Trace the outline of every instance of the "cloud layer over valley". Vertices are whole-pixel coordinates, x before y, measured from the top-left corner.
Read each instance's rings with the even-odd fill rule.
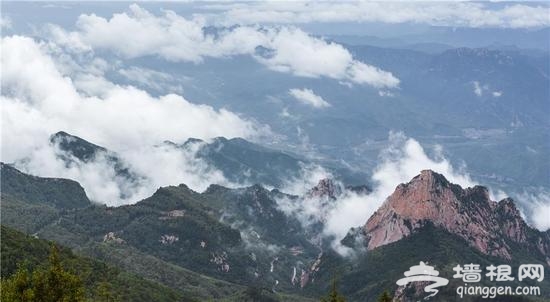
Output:
[[[100,76],[94,78],[95,90],[100,90],[100,94],[89,96],[78,89],[70,76],[63,74],[47,45],[26,37],[13,36],[2,39],[2,121],[2,162],[19,162],[25,170],[37,175],[73,178],[81,182],[93,200],[114,204],[135,202],[137,198],[144,198],[160,185],[186,183],[194,189],[201,190],[211,183],[225,183],[218,172],[205,173],[209,168],[188,154],[165,147],[152,147],[166,140],[182,142],[192,136],[206,139],[220,136],[231,137],[253,137],[270,130],[225,109],[216,110],[210,106],[194,104],[174,93],[156,98],[143,91],[131,86],[120,86],[110,82]],[[129,185],[117,182],[109,164],[99,158],[92,164],[66,169],[49,143],[49,136],[60,130],[67,131],[122,154],[134,168],[151,178],[140,188],[127,193],[124,200],[120,199],[120,191],[129,191]]]
[[[376,54],[378,48],[349,46],[306,32],[301,25],[313,23],[369,22],[508,28],[535,28],[550,25],[547,6],[505,4],[489,10],[489,4],[464,2],[417,5],[406,3],[349,2],[341,3],[303,2],[290,4],[282,2],[200,3],[201,14],[186,15],[167,9],[154,10],[145,5],[133,4],[118,13],[79,13],[74,26],[35,24],[32,35],[2,36],[1,79],[2,150],[0,159],[32,175],[69,178],[81,182],[91,200],[110,205],[130,204],[149,196],[161,186],[184,184],[197,191],[203,191],[209,185],[242,186],[250,183],[231,183],[223,173],[197,156],[197,150],[206,142],[195,142],[184,147],[180,144],[192,137],[208,140],[221,136],[228,138],[239,137],[252,140],[268,137],[275,141],[297,129],[297,140],[289,143],[288,149],[306,151],[329,150],[317,158],[354,148],[355,140],[344,141],[339,145],[329,145],[344,132],[379,132],[382,138],[389,129],[381,121],[419,113],[418,100],[407,95],[411,89],[404,72],[392,71],[391,56]],[[358,193],[344,188],[341,196],[334,202],[304,198],[301,202],[281,200],[279,205],[288,215],[296,215],[305,226],[322,221],[324,236],[342,239],[351,228],[363,225],[400,183],[407,182],[424,169],[432,169],[465,188],[477,184],[464,169],[456,169],[436,146],[431,157],[418,141],[399,132],[391,132],[370,178],[363,180],[374,189],[370,194]],[[542,189],[538,192],[518,194],[520,206],[532,225],[542,230],[550,229],[550,194]],[[102,153],[85,162],[67,154],[49,137],[59,131],[65,131],[111,150],[114,154]],[[301,178],[290,178],[281,191],[302,196],[321,179],[335,177],[326,169],[314,163],[303,167]],[[481,104],[487,99],[502,101],[513,95],[512,89],[475,77],[468,85],[468,93]],[[254,66],[251,76],[263,75],[261,85],[246,77],[222,78],[236,73],[217,73],[216,68],[233,59]],[[284,133],[275,133],[259,115],[280,105]],[[128,177],[117,172],[111,158],[113,154],[135,175]],[[424,139],[446,131],[439,123],[433,128],[417,136]],[[10,17],[2,16],[0,27],[7,29],[18,26]],[[267,95],[283,95],[284,102],[261,103]],[[208,95],[210,104],[223,104],[228,107],[201,104],[201,99],[186,96]],[[309,134],[319,136],[324,144],[310,145]],[[405,120],[395,128],[422,124]],[[184,82],[196,75],[198,80],[186,87]],[[233,91],[218,89],[224,85],[236,85]],[[493,199],[498,200],[504,193],[493,191]],[[240,115],[247,106],[251,116]],[[422,112],[430,122],[432,112]],[[241,97],[244,104],[231,104]],[[198,64],[208,70],[193,70]],[[376,103],[383,95],[388,102]],[[449,126],[449,132],[462,130]],[[426,55],[415,54],[410,60]],[[369,110],[355,110],[362,105]],[[284,103],[288,99],[300,104]],[[342,251],[336,240],[334,247]],[[347,97],[355,92],[359,97]]]
[[[78,19],[74,30],[68,30],[58,25],[48,24],[34,33],[43,39],[15,35],[2,38],[2,161],[15,164],[19,168],[29,173],[42,176],[71,178],[81,182],[90,198],[95,201],[112,205],[132,203],[151,194],[160,186],[183,183],[198,191],[204,190],[211,183],[230,185],[222,173],[196,157],[192,148],[186,150],[162,143],[166,140],[181,143],[191,137],[209,139],[220,136],[227,137],[257,138],[271,133],[269,127],[227,109],[194,103],[180,95],[183,91],[178,79],[166,73],[126,64],[124,60],[153,56],[172,62],[190,62],[198,64],[209,58],[228,58],[246,54],[272,71],[308,78],[324,78],[387,89],[397,87],[399,81],[391,73],[355,60],[349,51],[341,45],[311,36],[300,29],[288,26],[278,27],[247,26],[213,27],[201,16],[186,18],[166,9],[156,15],[133,3],[126,12],[112,14],[111,18],[82,14]],[[83,162],[73,158],[70,164],[61,159],[68,156],[50,141],[50,135],[62,130],[114,151],[138,177],[130,180],[119,176],[105,155],[96,156],[93,160]],[[298,99],[315,107],[325,107],[329,104],[311,91],[297,91]],[[109,77],[115,73],[132,83],[139,84],[142,88],[118,84]],[[143,88],[160,93],[155,97]]]
[[[389,134],[388,146],[379,154],[378,164],[368,182],[373,186],[371,194],[359,193],[346,189],[341,183],[342,193],[336,200],[329,200],[322,198],[304,198],[298,201],[281,198],[278,203],[282,211],[299,219],[304,226],[311,226],[319,223],[323,224],[323,235],[334,239],[332,243],[334,248],[344,255],[349,252],[347,248],[340,245],[339,241],[346,236],[350,229],[364,225],[368,219],[394,191],[398,184],[408,182],[423,170],[428,169],[444,175],[450,182],[458,184],[464,188],[480,185],[470,177],[463,167],[457,169],[449,160],[442,155],[442,150],[440,146],[435,146],[433,155],[429,156],[420,143],[413,138],[406,137],[402,132],[393,132]],[[528,216],[527,221],[533,226],[544,231],[550,227],[548,223],[548,192],[541,192],[516,194],[518,205]],[[294,181],[286,190],[292,193],[303,195],[315,184],[312,180],[333,177],[330,173],[320,168],[310,167],[304,170],[304,174],[301,181]],[[489,189],[493,201],[499,201],[507,196],[503,191]],[[309,185],[301,188],[297,183]]]
[[[127,12],[114,14],[109,20],[95,15],[81,15],[76,23],[77,31],[67,31],[56,25],[49,25],[47,32],[51,40],[75,52],[88,52],[92,50],[109,50],[124,58],[133,58],[147,56],[158,56],[169,61],[201,63],[205,58],[224,58],[240,55],[249,55],[273,71],[288,73],[302,77],[325,77],[360,84],[370,85],[377,88],[393,88],[399,86],[399,80],[392,73],[356,60],[348,50],[341,45],[311,36],[299,28],[285,26],[281,27],[247,26],[217,27],[210,26],[204,18],[198,17],[187,19],[167,9],[162,16],[157,16],[133,3]]]

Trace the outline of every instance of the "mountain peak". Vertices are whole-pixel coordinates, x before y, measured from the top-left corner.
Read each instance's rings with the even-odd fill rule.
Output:
[[[57,145],[61,150],[67,152],[71,154],[77,158],[85,162],[92,159],[100,152],[108,152],[108,150],[103,147],[94,144],[77,136],[75,136],[63,131],[59,131],[50,137],[50,142]]]
[[[404,185],[410,186],[411,185],[415,186],[416,185],[421,184],[429,188],[434,187],[449,187],[451,184],[445,177],[444,175],[435,172],[431,170],[422,170],[419,175],[415,176],[410,182]]]
[[[184,144],[186,145],[187,144],[201,143],[205,142],[201,139],[197,138],[188,138],[185,142]]]
[[[509,245],[510,241],[522,244],[530,244],[527,240],[527,235],[537,231],[532,229],[523,221],[519,212],[511,199],[505,199],[498,203],[490,200],[487,188],[480,186],[464,189],[458,185],[450,183],[444,176],[429,170],[424,170],[408,183],[398,185],[393,194],[389,196],[379,210],[370,217],[364,227],[364,231],[368,244],[368,249],[373,249],[400,240],[413,234],[428,224],[441,228],[466,240],[469,244],[483,253],[508,259],[512,257]],[[542,254],[548,254],[550,241],[537,248]]]
[[[444,175],[438,173],[434,171],[429,169],[424,169],[426,170],[421,170],[420,174],[416,177],[427,177],[440,180],[441,181],[448,182]]]
[[[331,178],[324,178],[319,181],[318,184],[308,191],[306,195],[311,198],[315,197],[319,198],[323,197],[327,197],[331,199],[336,199],[338,195],[342,194],[342,190]]]
[[[521,217],[521,214],[519,210],[516,206],[513,199],[511,198],[505,198],[498,202],[497,206],[497,210],[501,210],[503,215],[506,214],[510,217],[512,218]]]

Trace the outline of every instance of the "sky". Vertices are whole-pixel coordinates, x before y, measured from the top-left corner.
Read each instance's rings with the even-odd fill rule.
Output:
[[[40,2],[34,3],[2,2],[2,59],[2,144],[1,161],[13,163],[28,173],[44,176],[73,178],[81,182],[93,201],[115,205],[133,203],[148,196],[159,186],[182,183],[202,192],[211,182],[232,186],[219,171],[194,157],[195,150],[179,151],[160,144],[166,140],[181,142],[193,137],[209,140],[219,136],[238,137],[259,141],[277,135],[270,125],[232,109],[230,104],[214,105],[188,97],[180,84],[187,80],[184,76],[136,66],[133,62],[150,58],[170,64],[186,63],[196,66],[221,59],[247,58],[270,73],[292,79],[318,79],[348,87],[364,87],[390,97],[401,90],[402,80],[390,70],[359,59],[344,45],[328,37],[334,35],[371,35],[377,33],[387,38],[406,35],[432,35],[442,28],[453,30],[457,28],[506,31],[514,35],[541,30],[550,26],[549,5],[544,2],[431,2],[422,4],[413,2],[296,2],[104,3]],[[425,168],[436,169],[466,187],[476,182],[442,156],[430,158],[417,140],[390,133],[386,150],[398,150],[397,155],[385,155],[373,171],[371,181],[377,185],[371,201],[353,195],[331,210],[327,233],[340,236],[350,227],[366,219],[398,183],[406,181]],[[59,147],[49,142],[50,135],[61,130],[79,136],[116,152],[134,169],[148,176],[137,183],[129,183],[117,177],[105,158],[98,158],[92,163],[67,167],[59,158]],[[304,108],[316,113],[331,107],[336,101],[302,85],[280,92]],[[527,196],[532,200],[531,221],[541,229],[550,227],[543,213],[550,211],[547,192]],[[472,88],[476,95],[489,94],[498,97],[502,94],[473,81]],[[113,74],[137,84],[119,83],[108,75]],[[282,115],[289,117],[296,113],[286,110]]]

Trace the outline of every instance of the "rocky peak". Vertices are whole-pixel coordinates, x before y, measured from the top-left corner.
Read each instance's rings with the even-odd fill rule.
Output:
[[[99,161],[106,164],[113,169],[114,173],[118,176],[117,182],[123,182],[140,183],[145,177],[137,173],[130,168],[129,165],[114,152],[103,147],[92,143],[86,140],[62,131],[60,131],[50,136],[50,143],[54,145],[61,151],[57,155],[67,166],[85,164],[96,161]],[[121,190],[120,197],[124,198],[129,197],[129,193],[125,190]]]
[[[228,188],[217,184],[210,184],[204,192],[204,193],[209,195],[216,194],[223,194],[229,192],[231,189]]]
[[[514,201],[510,198],[505,198],[498,202],[496,210],[502,218],[507,218],[507,220],[511,220],[512,219],[516,220],[518,219],[522,221],[523,221],[522,217],[520,212],[515,205]]]
[[[336,199],[342,192],[341,188],[331,179],[326,178],[320,180],[318,184],[307,192],[306,196],[310,198],[318,198],[327,197],[331,199]]]
[[[199,143],[203,143],[204,141],[202,139],[194,138],[191,138],[187,139],[184,143],[184,145]]]
[[[507,198],[500,201],[495,209],[501,229],[508,237],[512,238],[517,242],[525,242],[528,238],[528,233],[529,228],[521,216],[521,214],[515,205],[511,198]]]
[[[373,214],[364,226],[363,231],[366,238],[368,249],[373,249],[399,240],[416,232],[427,224],[432,224],[465,239],[470,245],[486,254],[511,259],[511,250],[508,243],[512,241],[523,245],[532,243],[530,238],[534,236],[543,240],[542,248],[536,247],[543,254],[548,253],[548,240],[537,231],[529,227],[523,220],[519,212],[511,199],[505,199],[498,203],[490,200],[488,191],[485,187],[479,186],[464,189],[457,185],[451,183],[442,175],[429,170],[424,170],[408,183],[398,185],[393,194],[389,196],[379,210]]]
[[[93,159],[98,153],[102,152],[107,153],[107,149],[89,142],[81,138],[67,133],[63,131],[59,131],[50,137],[50,142],[57,145],[60,150],[67,152],[71,154],[80,160],[86,162]]]

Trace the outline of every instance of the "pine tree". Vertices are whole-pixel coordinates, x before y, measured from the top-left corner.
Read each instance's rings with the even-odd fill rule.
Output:
[[[392,302],[392,298],[388,292],[387,290],[383,292],[378,299],[378,302]]]
[[[1,280],[1,301],[14,301],[29,302],[34,301],[34,293],[31,284],[32,276],[29,275],[28,271],[24,268],[20,266],[14,275],[10,278]]]
[[[80,302],[84,301],[84,287],[79,277],[64,270],[59,259],[59,252],[56,246],[53,244],[49,258],[49,266],[45,269],[35,269],[31,276],[24,268],[20,267],[14,275],[6,280],[2,280],[2,301],[27,302]]]
[[[321,301],[322,302],[346,302],[345,297],[338,293],[337,288],[337,284],[336,279],[333,279],[332,281],[332,285],[331,290],[327,297],[322,298]]]
[[[111,286],[108,282],[100,282],[96,288],[95,291],[95,301],[100,302],[117,302],[120,300],[116,297],[117,296],[113,294]]]

